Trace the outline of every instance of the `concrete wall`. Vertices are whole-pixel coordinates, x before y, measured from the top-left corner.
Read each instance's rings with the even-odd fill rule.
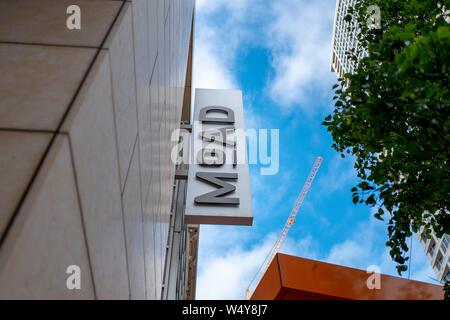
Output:
[[[0,2],[0,272],[0,298],[121,299],[160,299],[167,240],[174,173],[174,166],[170,160],[170,134],[180,124],[188,57],[194,0],[135,0],[131,1],[33,0],[5,0]],[[66,26],[66,7],[76,3],[81,9],[81,30],[68,30]],[[78,265],[81,270],[81,290],[69,290],[66,286],[68,265]]]

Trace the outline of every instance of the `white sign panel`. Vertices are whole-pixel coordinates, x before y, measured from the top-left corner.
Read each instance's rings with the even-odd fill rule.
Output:
[[[188,177],[185,217],[185,224],[217,224],[240,225],[251,225],[253,221],[250,186],[244,125],[242,94],[240,90],[196,89],[193,122],[190,147],[190,161]]]

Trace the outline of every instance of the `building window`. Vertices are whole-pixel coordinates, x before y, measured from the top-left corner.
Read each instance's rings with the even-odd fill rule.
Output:
[[[421,241],[425,243],[427,242],[427,238],[425,233],[424,231],[421,235]]]
[[[448,235],[444,235],[442,238],[441,243],[441,247],[444,252],[447,252],[448,248],[449,248],[450,240]]]
[[[445,282],[446,282],[450,281],[450,271],[447,267],[447,270],[442,280]]]
[[[435,266],[437,270],[441,270],[443,263],[443,256],[441,254],[437,257],[436,261]]]
[[[432,241],[430,244],[430,246],[427,253],[431,256],[435,255],[434,254],[435,249],[436,245],[435,241]]]

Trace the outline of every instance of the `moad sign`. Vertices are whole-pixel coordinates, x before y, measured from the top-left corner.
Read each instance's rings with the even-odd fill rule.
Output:
[[[193,124],[190,147],[191,162],[189,169],[185,216],[185,223],[190,224],[214,224],[251,225],[253,220],[251,201],[251,196],[246,148],[243,113],[242,92],[235,90],[196,89]]]

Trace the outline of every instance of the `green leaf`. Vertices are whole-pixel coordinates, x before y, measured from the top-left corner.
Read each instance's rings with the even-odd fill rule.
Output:
[[[340,83],[333,86],[335,107],[330,117],[323,122],[333,139],[332,146],[343,158],[348,151],[355,162],[355,170],[360,181],[356,187],[352,188],[350,194],[353,203],[363,203],[368,206],[383,205],[374,214],[374,218],[381,219],[388,217],[388,240],[386,244],[390,249],[391,258],[398,263],[400,272],[404,271],[408,247],[407,237],[414,231],[428,224],[425,233],[437,235],[450,232],[450,216],[443,213],[450,212],[450,169],[449,165],[450,135],[450,90],[448,84],[450,80],[450,26],[442,16],[442,8],[437,5],[443,1],[429,0],[380,0],[375,2],[382,10],[382,30],[369,30],[365,21],[367,2],[357,1],[346,17],[346,22],[356,18],[361,29],[356,46],[348,50],[348,59],[359,62],[353,73],[346,74]],[[357,54],[362,51],[368,52],[362,60]]]

